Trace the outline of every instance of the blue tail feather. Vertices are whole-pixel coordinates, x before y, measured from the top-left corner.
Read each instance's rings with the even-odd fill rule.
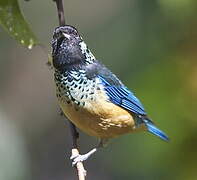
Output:
[[[146,121],[145,122],[146,126],[148,131],[149,132],[155,135],[156,136],[157,136],[163,140],[165,141],[169,141],[169,137],[163,132],[155,126],[152,122]]]

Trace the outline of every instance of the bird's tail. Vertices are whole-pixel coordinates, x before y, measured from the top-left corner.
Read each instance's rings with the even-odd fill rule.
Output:
[[[144,120],[144,122],[147,128],[148,132],[149,132],[165,141],[169,141],[169,137],[163,132],[155,126],[152,122],[153,121],[148,120]]]

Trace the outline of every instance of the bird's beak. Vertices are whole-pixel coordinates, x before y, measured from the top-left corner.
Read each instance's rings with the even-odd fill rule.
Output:
[[[65,33],[62,33],[63,35],[66,39],[70,39],[71,36]]]

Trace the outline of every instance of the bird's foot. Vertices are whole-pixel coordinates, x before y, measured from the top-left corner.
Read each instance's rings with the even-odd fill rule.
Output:
[[[87,153],[82,155],[78,154],[79,155],[73,155],[69,158],[72,160],[72,166],[75,166],[78,162],[82,162],[86,160],[93,154],[98,150],[95,148],[93,149]]]

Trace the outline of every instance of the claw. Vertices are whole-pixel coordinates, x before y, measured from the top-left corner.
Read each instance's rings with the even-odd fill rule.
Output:
[[[93,154],[98,150],[95,148],[93,149],[87,153],[83,155],[77,154],[78,155],[73,155],[69,158],[72,160],[72,167],[76,165],[78,162],[82,162],[86,160]]]
[[[82,162],[88,159],[90,155],[87,154],[81,155],[80,154],[74,157],[72,157],[72,167],[74,167],[78,162]]]
[[[74,154],[72,156],[71,154],[70,160],[72,160],[78,156],[80,155],[76,154],[78,155]]]

